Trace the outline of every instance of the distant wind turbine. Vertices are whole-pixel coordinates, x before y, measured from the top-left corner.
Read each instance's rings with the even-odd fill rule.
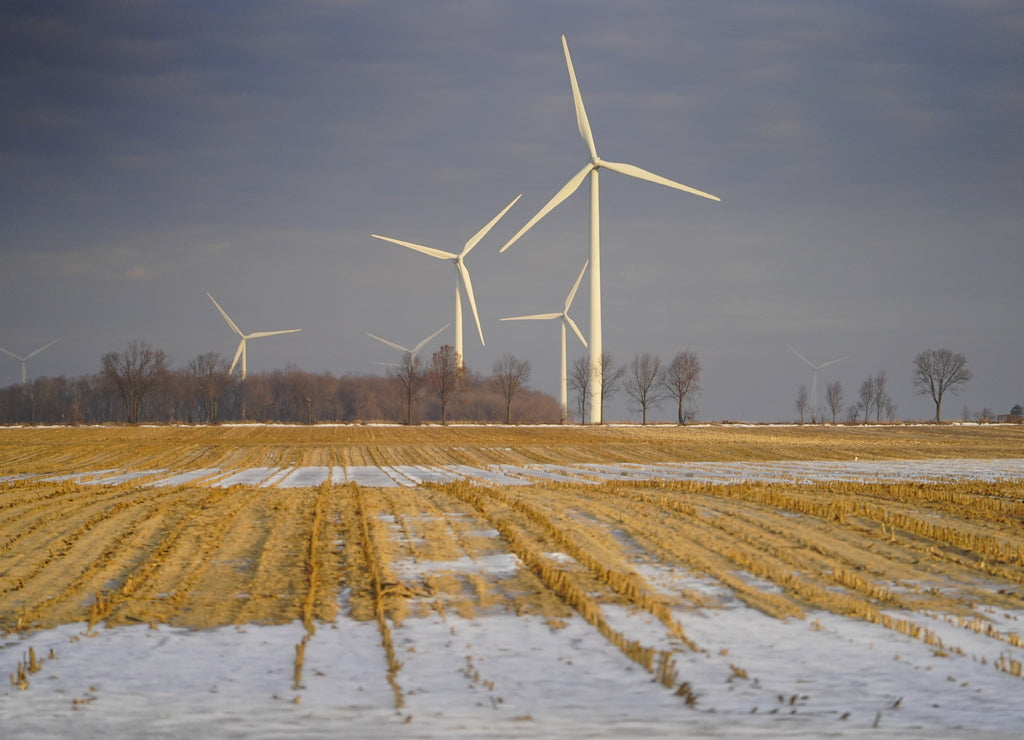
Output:
[[[604,168],[633,177],[670,187],[716,201],[721,201],[718,197],[665,178],[630,164],[608,162],[599,158],[574,71],[566,39],[563,34],[562,43],[569,74],[579,131],[591,154],[588,163],[559,190],[516,235],[501,248],[502,253],[549,212],[575,192],[589,174],[591,190],[590,207],[590,335],[589,354],[591,379],[589,384],[590,392],[590,417],[593,423],[602,423],[602,385],[601,360],[603,351],[602,340],[599,197],[599,169]]]
[[[568,370],[567,366],[566,327],[570,327],[581,341],[585,348],[589,345],[574,320],[569,316],[568,312],[590,262],[585,262],[574,284],[565,301],[562,312],[502,318],[501,321],[526,320],[542,320],[561,319],[560,397],[561,411],[561,423],[565,423],[568,417],[568,403],[567,388]]]
[[[429,342],[450,326],[452,325],[449,323],[421,341],[411,349],[385,339],[370,333],[367,333],[368,336],[404,354],[411,355],[412,358],[415,358],[419,351]]]
[[[813,418],[818,419],[817,390],[817,377],[818,371],[848,358],[849,355],[834,359],[818,365],[814,364],[791,346],[787,344],[786,346],[804,362],[812,368],[811,401],[811,407]]]
[[[16,354],[4,348],[0,348],[1,352],[17,360],[21,361],[21,378],[23,386],[27,381],[26,361],[30,359],[63,339],[63,337],[55,340],[31,352],[27,355],[23,357]]]
[[[521,193],[469,240],[458,254],[374,234],[373,237],[397,244],[434,257],[453,262],[456,270],[455,301],[455,350],[460,368],[463,364],[463,327],[461,293],[464,289],[471,308],[482,344],[485,344],[469,272],[464,263],[465,257],[490,230],[505,213],[521,198]]]
[[[239,335],[240,341],[229,370],[229,374],[233,373],[235,367],[240,357],[242,362],[241,369],[241,379],[245,380],[247,376],[247,340],[257,338],[281,334],[297,332],[302,331],[299,329],[295,329],[260,332],[256,332],[248,334],[244,334],[213,297],[210,293],[206,293],[210,299],[224,318],[233,331]]]

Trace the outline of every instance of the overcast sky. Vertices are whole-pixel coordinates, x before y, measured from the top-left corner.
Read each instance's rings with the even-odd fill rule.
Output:
[[[649,351],[667,360],[683,348],[694,350],[703,364],[701,418],[768,421],[795,419],[794,399],[812,371],[785,347],[789,343],[815,363],[851,355],[820,374],[819,386],[840,379],[851,402],[865,377],[885,370],[899,418],[927,419],[935,408],[912,387],[913,358],[920,350],[943,347],[965,354],[975,377],[960,396],[944,402],[944,419],[1024,402],[1021,286],[1024,281],[1024,6],[1014,0],[908,2],[593,0],[71,2],[0,2],[0,345],[22,356],[60,336],[66,339],[29,361],[29,376],[93,373],[102,355],[139,338],[167,352],[176,367],[209,350],[232,356],[237,339],[205,295],[209,290],[245,332],[300,328],[300,333],[251,341],[250,373],[293,365],[314,372],[374,374],[398,353],[366,336],[367,331],[410,347],[453,319],[455,274],[452,265],[369,236],[375,233],[455,252],[518,194],[524,195],[468,257],[486,342],[483,347],[467,319],[465,362],[485,375],[506,351],[531,362],[533,387],[558,395],[558,322],[499,322],[500,317],[558,311],[587,255],[589,199],[586,185],[504,253],[499,249],[588,159],[578,131],[560,36],[565,33],[599,153],[718,195],[721,204],[603,170],[601,200],[604,347],[621,363]],[[585,281],[570,312],[588,335],[589,292]],[[0,355],[0,386],[19,381],[20,363]],[[622,396],[608,410],[607,419],[637,419]],[[571,335],[570,360],[586,352]],[[450,328],[431,345],[454,342]]]

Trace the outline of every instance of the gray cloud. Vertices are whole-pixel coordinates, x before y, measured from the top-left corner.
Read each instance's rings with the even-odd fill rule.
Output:
[[[510,326],[497,318],[558,306],[586,256],[587,195],[579,191],[503,256],[496,251],[584,162],[559,41],[566,32],[600,153],[723,196],[719,205],[608,173],[601,180],[606,345],[621,361],[645,349],[669,357],[685,345],[700,352],[707,376],[700,409],[709,418],[790,419],[797,385],[807,382],[785,343],[813,356],[854,355],[835,369],[851,397],[864,376],[887,368],[902,415],[928,417],[929,409],[908,384],[914,353],[937,343],[969,354],[976,376],[961,400],[977,410],[1021,402],[1019,300],[1024,100],[1019,42],[1024,13],[1015,3],[674,2],[259,2],[216,3],[46,2],[7,6],[0,29],[0,156],[0,306],[0,340],[27,346],[67,334],[38,372],[91,373],[103,352],[143,337],[182,363],[204,351],[233,349],[204,293],[209,289],[245,323],[303,327],[303,334],[264,344],[252,359],[254,371],[294,363],[313,371],[374,372],[369,360],[384,360],[364,332],[409,339],[428,334],[452,318],[450,268],[369,237],[374,232],[455,250],[518,192],[524,197],[469,258],[488,343],[484,349],[467,336],[467,362],[483,372],[506,350],[531,359],[536,386],[555,393],[558,343],[545,326]],[[587,287],[573,306],[578,323],[587,331]],[[18,370],[0,367],[0,384]]]

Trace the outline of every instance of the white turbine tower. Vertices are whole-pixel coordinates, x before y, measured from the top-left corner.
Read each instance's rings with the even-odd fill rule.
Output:
[[[848,359],[849,355],[834,359],[818,365],[814,364],[791,346],[787,344],[786,346],[804,362],[812,368],[812,372],[811,395],[810,393],[812,417],[818,419],[817,392],[817,375],[819,370],[837,363],[844,359]]]
[[[568,417],[568,402],[567,387],[568,371],[567,364],[566,327],[569,326],[573,330],[584,346],[588,346],[587,342],[574,320],[569,316],[568,312],[590,262],[585,262],[574,284],[565,301],[562,312],[502,318],[501,321],[528,320],[542,320],[561,319],[560,397],[561,411],[561,423],[565,423]]]
[[[21,362],[21,377],[23,386],[27,381],[26,361],[30,359],[64,338],[59,338],[31,352],[27,355],[23,357],[16,354],[4,348],[0,348],[1,352]]]
[[[482,345],[485,344],[470,277],[464,262],[466,256],[497,222],[520,198],[521,193],[469,240],[458,254],[374,234],[373,237],[397,244],[434,257],[453,262],[456,270],[455,301],[455,351],[458,359],[459,367],[463,366],[463,328],[461,290],[465,291],[474,317]]]
[[[229,374],[233,373],[234,369],[237,364],[240,356],[242,361],[241,370],[241,379],[245,380],[247,376],[247,340],[257,338],[281,334],[297,332],[302,331],[299,329],[294,329],[273,331],[257,332],[248,334],[244,334],[213,297],[210,293],[206,293],[210,299],[224,318],[233,331],[239,335],[240,341],[229,370]]]
[[[673,181],[630,164],[608,162],[599,158],[574,71],[566,39],[563,34],[562,43],[569,74],[579,131],[591,154],[588,163],[559,190],[516,235],[499,250],[504,251],[549,212],[576,191],[589,174],[591,189],[590,208],[590,339],[589,352],[591,379],[590,384],[590,416],[593,424],[603,422],[601,409],[602,389],[601,358],[603,352],[602,339],[600,251],[599,186],[599,169],[604,168],[633,177],[670,187],[713,200],[720,201],[718,197]]]
[[[414,359],[420,350],[429,342],[450,326],[452,325],[449,323],[421,341],[411,349],[385,339],[370,333],[366,335],[404,354],[409,354]]]

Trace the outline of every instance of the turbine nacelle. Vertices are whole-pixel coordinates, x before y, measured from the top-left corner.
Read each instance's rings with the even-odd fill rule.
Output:
[[[300,329],[295,329],[259,332],[244,334],[237,325],[217,302],[208,291],[207,295],[232,329],[241,338],[228,372],[230,376],[233,372],[240,358],[242,362],[241,379],[245,380],[247,376],[247,339],[259,338],[281,334],[300,332]]]
[[[468,254],[502,217],[521,197],[521,193],[515,198],[490,221],[470,238],[458,254],[410,242],[403,241],[375,234],[370,234],[375,238],[390,242],[439,259],[453,261],[456,271],[455,302],[455,350],[461,366],[463,352],[462,311],[461,294],[465,293],[471,308],[482,346],[486,346],[469,271],[465,264],[465,258]]]
[[[626,175],[676,189],[716,201],[721,201],[718,197],[660,176],[634,165],[604,161],[599,157],[570,55],[566,38],[563,34],[561,39],[570,82],[578,129],[589,153],[588,163],[569,180],[499,251],[504,252],[544,216],[575,192],[587,177],[591,178],[590,251],[590,323],[591,339],[589,347],[590,372],[592,379],[589,390],[589,403],[591,423],[601,423],[603,394],[601,374],[602,338],[600,268],[599,169],[607,169]]]
[[[576,323],[568,313],[589,264],[588,260],[583,266],[573,286],[564,302],[562,311],[542,314],[502,318],[501,321],[526,320],[544,320],[561,319],[561,352],[560,375],[560,400],[563,424],[567,417],[567,365],[566,326],[570,327],[584,346],[588,348],[588,343]]]
[[[56,339],[24,356],[18,355],[4,348],[0,348],[0,352],[9,356],[21,362],[22,374],[22,384],[24,385],[27,381],[27,372],[26,365],[27,361],[55,344],[63,339],[63,337]]]
[[[844,356],[816,365],[791,346],[787,344],[787,348],[791,350],[794,354],[812,369],[811,397],[810,398],[812,415],[817,416],[818,411],[817,400],[817,375],[820,370],[835,364],[850,357],[849,355]]]
[[[419,351],[429,342],[450,326],[450,322],[432,334],[422,340],[411,349],[403,346],[370,333],[367,333],[368,336],[400,352],[411,355],[414,359]],[[378,364],[394,364],[392,363],[375,363]]]

